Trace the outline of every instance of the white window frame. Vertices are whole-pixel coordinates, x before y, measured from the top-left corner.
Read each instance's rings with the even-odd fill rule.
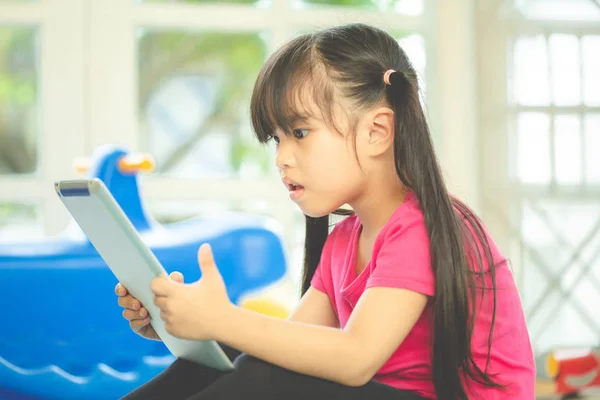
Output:
[[[525,251],[521,238],[522,205],[527,201],[546,200],[561,200],[574,205],[597,204],[600,197],[600,185],[587,183],[574,189],[570,187],[554,184],[541,186],[517,183],[516,174],[516,156],[510,154],[515,147],[511,144],[517,139],[516,123],[518,113],[524,111],[539,111],[549,114],[552,120],[554,115],[567,112],[583,115],[587,112],[600,112],[600,107],[579,106],[573,107],[560,107],[554,106],[530,107],[516,104],[510,91],[510,80],[514,66],[513,57],[513,46],[518,37],[530,35],[571,34],[580,37],[587,34],[600,35],[600,26],[597,21],[555,21],[526,19],[517,12],[507,7],[504,0],[479,0],[478,15],[478,63],[480,90],[480,113],[481,145],[482,191],[485,195],[482,201],[482,215],[488,228],[509,259],[523,298],[527,298],[525,275],[521,260]],[[596,321],[591,321],[587,314],[578,309],[578,316],[591,327],[598,326]],[[554,287],[545,287],[544,292],[551,290],[565,301],[561,290]],[[540,331],[532,332],[533,345],[543,345],[535,340]],[[554,177],[555,164],[553,150],[551,160],[551,170]],[[572,342],[578,340],[576,333],[572,337],[563,339]],[[550,135],[552,144],[554,131],[551,124]],[[534,309],[527,309],[527,318]],[[581,345],[592,345],[592,343],[581,343]],[[549,350],[537,348],[537,351]],[[563,343],[555,343],[558,347]]]
[[[427,79],[430,88],[438,88],[428,92],[428,108],[434,137],[442,153],[453,155],[443,160],[452,186],[465,197],[477,204],[479,187],[472,178],[477,170],[474,146],[456,146],[458,142],[475,143],[476,130],[474,64],[474,14],[469,11],[469,0],[459,0],[460,5],[426,0],[424,14],[416,17],[347,8],[321,8],[293,9],[286,0],[275,0],[271,9],[252,9],[236,5],[202,6],[151,4],[136,7],[121,0],[105,0],[87,3],[94,9],[89,14],[91,58],[89,76],[107,76],[114,77],[110,82],[100,79],[87,80],[90,114],[88,151],[100,144],[108,142],[124,144],[133,148],[137,148],[136,91],[136,45],[134,31],[139,27],[180,30],[213,29],[227,31],[249,31],[268,29],[272,35],[274,48],[288,39],[292,29],[310,28],[338,23],[365,22],[386,28],[421,33],[425,39],[427,58]],[[256,181],[220,180],[185,180],[162,177],[150,177],[144,180],[144,190],[146,195],[155,199],[176,199],[184,197],[191,200],[222,199],[247,199],[266,200],[273,203],[275,216],[284,225],[289,247],[295,242],[293,213],[297,212],[281,188],[281,183],[272,179]],[[119,63],[105,64],[102,59],[119,59]],[[110,15],[110,30],[107,21],[96,16]],[[440,114],[440,101],[447,108]],[[444,82],[445,87],[438,87],[438,82]],[[464,94],[459,100],[456,93]]]
[[[600,112],[600,107],[581,106],[569,107],[546,106],[534,107],[513,104],[509,90],[509,78],[512,71],[512,45],[519,36],[540,34],[563,33],[580,36],[588,34],[600,35],[600,27],[597,21],[555,21],[526,19],[515,11],[507,8],[505,0],[479,0],[478,15],[478,35],[480,39],[477,44],[480,93],[480,105],[479,124],[481,131],[481,159],[482,193],[486,194],[482,202],[482,216],[501,248],[507,249],[509,257],[517,260],[521,252],[520,245],[514,240],[515,232],[509,226],[520,226],[520,207],[524,199],[550,198],[584,202],[596,201],[600,196],[600,185],[587,184],[579,190],[563,190],[555,185],[541,187],[534,185],[524,185],[516,183],[511,176],[516,164],[512,163],[510,143],[515,139],[517,113],[521,111],[541,111],[554,114],[575,111],[581,115],[589,111]],[[520,284],[522,281],[522,271],[518,262],[512,266]],[[551,167],[554,171],[554,162]]]
[[[38,29],[39,52],[37,56],[39,69],[37,98],[38,106],[38,125],[37,140],[38,164],[36,174],[24,176],[0,176],[0,202],[34,202],[40,206],[45,234],[56,233],[56,226],[64,226],[67,219],[67,212],[60,205],[52,184],[57,179],[63,179],[74,176],[71,166],[71,161],[84,152],[85,133],[84,128],[85,115],[83,86],[85,37],[82,33],[82,2],[78,0],[63,0],[26,3],[0,3],[0,27],[33,27]]]
[[[480,193],[477,153],[477,89],[475,57],[475,16],[473,0],[440,1],[424,0],[424,12],[419,17],[350,8],[319,8],[293,9],[287,0],[274,0],[271,9],[254,9],[237,5],[136,4],[133,0],[42,0],[32,3],[0,2],[0,24],[32,24],[41,26],[40,108],[41,112],[39,174],[31,177],[0,176],[0,202],[38,199],[42,203],[44,231],[48,234],[58,233],[68,224],[69,217],[57,200],[51,184],[54,180],[76,176],[70,163],[77,157],[90,154],[98,145],[106,143],[123,144],[134,150],[138,150],[136,31],[139,27],[180,30],[212,29],[232,32],[269,30],[272,35],[272,50],[289,38],[292,30],[355,22],[365,22],[385,29],[417,33],[423,36],[426,48],[427,112],[434,140],[451,190],[478,210]],[[187,180],[150,176],[142,178],[143,195],[153,199],[220,200],[245,199],[266,200],[271,203],[275,218],[283,225],[288,251],[296,246],[294,214],[298,212],[276,180]]]

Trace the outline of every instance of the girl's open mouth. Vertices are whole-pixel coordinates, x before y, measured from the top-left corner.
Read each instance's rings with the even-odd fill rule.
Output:
[[[290,197],[293,200],[297,200],[302,195],[304,191],[304,187],[302,185],[292,184],[288,184],[287,186],[289,191]]]

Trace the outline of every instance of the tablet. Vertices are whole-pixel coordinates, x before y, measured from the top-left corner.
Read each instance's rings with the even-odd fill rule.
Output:
[[[154,296],[151,290],[151,281],[158,276],[167,276],[166,271],[152,252],[142,240],[139,234],[102,181],[98,178],[87,180],[72,180],[55,182],[55,189],[60,199],[112,272],[134,297],[140,300],[149,313],[153,327],[168,349],[174,356],[208,366],[220,370],[229,370],[233,368],[233,364],[215,341],[195,341],[181,339],[171,335],[166,331],[164,322],[160,317],[160,309],[153,303]]]

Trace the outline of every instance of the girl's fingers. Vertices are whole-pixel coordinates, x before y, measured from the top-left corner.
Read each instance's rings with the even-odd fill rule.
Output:
[[[118,303],[121,307],[132,310],[137,311],[139,311],[142,307],[141,303],[136,299],[131,296],[124,296],[126,297],[121,297],[118,299]]]
[[[151,318],[147,317],[146,318],[138,320],[134,320],[130,321],[130,328],[137,332],[138,331],[150,323],[150,319]]]
[[[118,283],[115,288],[115,293],[119,296],[125,296],[129,293],[128,292],[124,286],[119,283]]]
[[[148,318],[148,313],[146,309],[142,307],[139,311],[135,311],[130,309],[127,309],[123,310],[123,317],[127,320],[131,321],[132,322],[138,320],[143,320]]]

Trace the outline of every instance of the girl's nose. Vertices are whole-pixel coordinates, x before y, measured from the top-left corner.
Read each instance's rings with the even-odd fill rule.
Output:
[[[292,147],[290,143],[284,143],[288,141],[282,140],[278,146],[276,156],[276,166],[280,171],[290,167],[293,167],[295,163],[294,155],[293,154]]]

